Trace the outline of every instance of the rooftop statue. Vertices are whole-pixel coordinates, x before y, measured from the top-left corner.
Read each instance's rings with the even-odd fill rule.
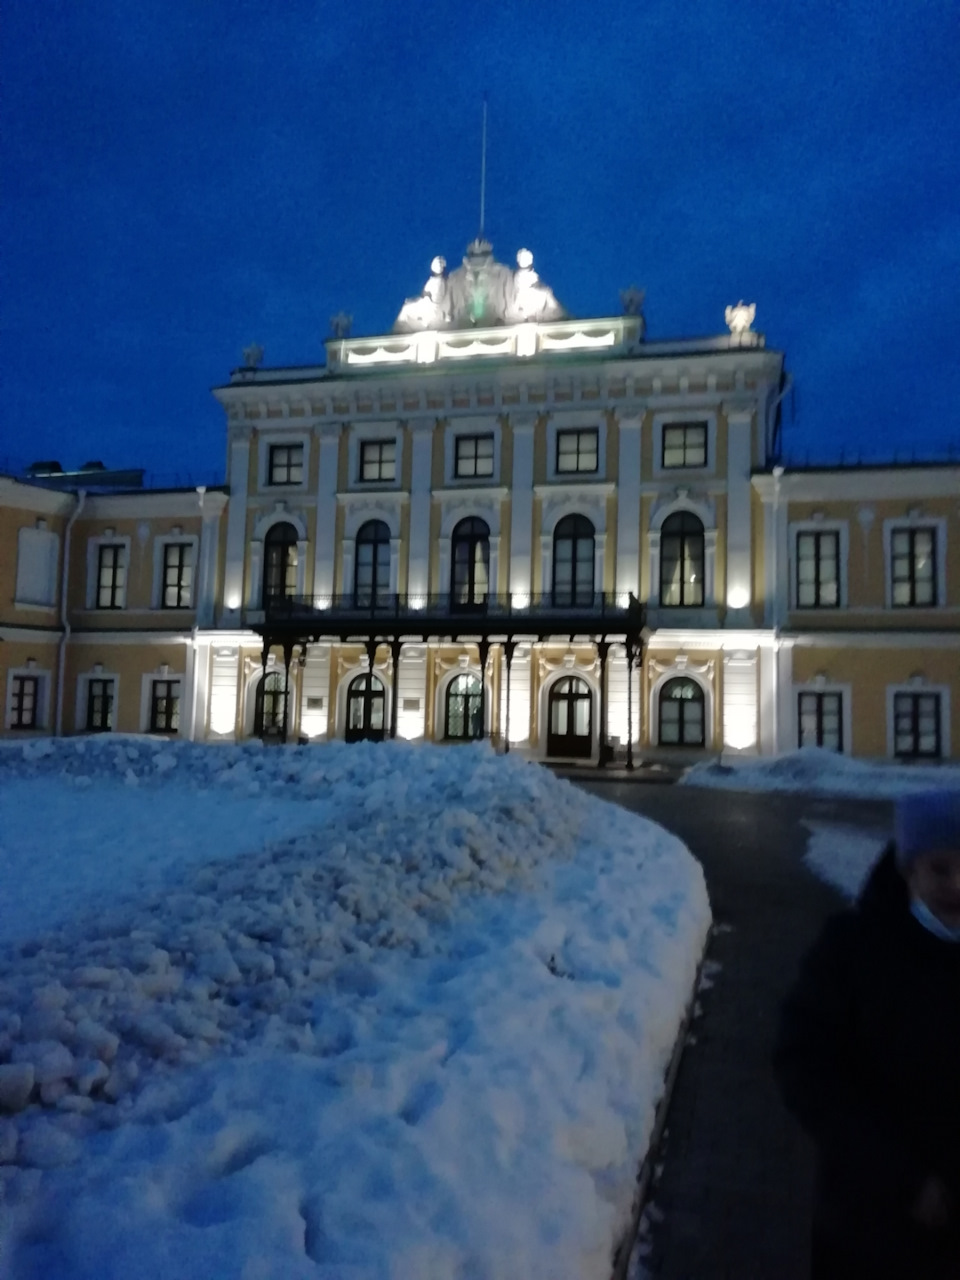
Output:
[[[533,254],[525,248],[518,251],[516,271],[495,260],[490,243],[478,238],[469,245],[461,266],[447,274],[445,258],[433,258],[430,277],[420,296],[406,300],[394,326],[396,332],[495,326],[533,320],[551,321],[566,318],[566,313],[533,268]]]

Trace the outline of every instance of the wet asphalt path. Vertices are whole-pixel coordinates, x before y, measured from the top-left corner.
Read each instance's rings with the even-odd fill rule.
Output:
[[[769,1065],[779,1001],[794,975],[800,958],[828,914],[842,905],[840,897],[803,867],[802,858],[808,835],[803,818],[883,831],[891,823],[891,808],[883,803],[729,792],[646,783],[578,781],[596,795],[651,818],[681,837],[704,867],[716,927],[707,957],[720,966],[699,998],[702,1013],[692,1026],[694,1040],[685,1051],[668,1118],[662,1174],[653,1191],[654,1206],[665,1216],[652,1230],[645,1267],[656,1280],[805,1280],[808,1274],[808,1242],[813,1168],[811,1147],[779,1102]]]

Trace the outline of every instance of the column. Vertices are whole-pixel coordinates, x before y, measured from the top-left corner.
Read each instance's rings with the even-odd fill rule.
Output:
[[[412,441],[412,461],[410,503],[410,520],[407,591],[409,596],[425,597],[429,594],[430,532],[432,477],[432,448],[436,420],[418,419],[408,423]],[[433,589],[442,591],[447,589],[442,581]]]
[[[228,481],[230,492],[228,515],[226,557],[224,577],[224,600],[223,619],[226,625],[240,626],[243,591],[249,470],[250,436],[235,436],[230,444]]]
[[[624,419],[619,422],[620,443],[619,450],[617,497],[617,553],[615,582],[618,597],[632,592],[636,596],[640,596],[640,511],[641,417]]]
[[[340,431],[340,424],[330,424],[319,428],[319,464],[316,513],[314,578],[312,590],[315,596],[327,599],[333,596],[335,580],[337,494]]]
[[[716,602],[727,605],[726,626],[750,626],[751,620],[752,578],[751,551],[751,445],[752,411],[730,412],[727,418],[728,428],[726,579],[724,598]]]
[[[511,529],[509,591],[514,595],[529,596],[533,594],[532,569],[533,478],[535,414],[511,415],[513,443],[513,470],[511,492]]]

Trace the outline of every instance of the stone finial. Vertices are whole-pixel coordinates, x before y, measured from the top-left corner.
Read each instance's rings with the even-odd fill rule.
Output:
[[[330,325],[332,336],[339,338],[346,338],[350,336],[353,316],[342,311],[330,318]]]
[[[742,299],[736,304],[725,308],[725,321],[731,333],[736,336],[750,332],[756,313],[756,303],[746,304]]]
[[[261,365],[264,355],[264,349],[260,344],[254,343],[243,349],[242,354],[245,368],[252,369],[256,369]]]
[[[620,291],[620,302],[625,315],[637,316],[641,315],[645,298],[645,291],[633,285]]]

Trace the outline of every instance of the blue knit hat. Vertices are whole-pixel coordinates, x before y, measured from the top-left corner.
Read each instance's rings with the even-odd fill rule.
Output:
[[[932,790],[900,796],[895,804],[895,838],[897,863],[903,870],[916,857],[926,852],[947,849],[960,851],[960,790]]]

